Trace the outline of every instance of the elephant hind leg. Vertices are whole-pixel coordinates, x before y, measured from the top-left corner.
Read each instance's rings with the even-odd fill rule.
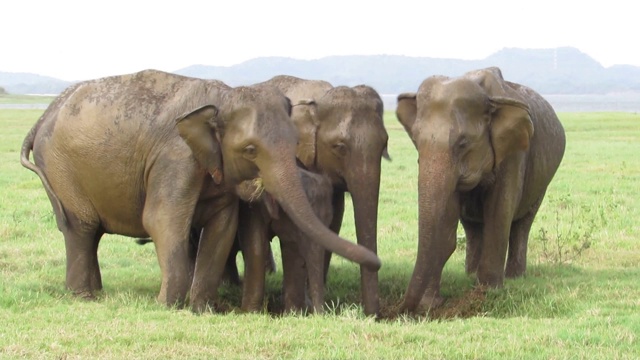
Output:
[[[476,272],[478,268],[481,256],[483,235],[483,224],[481,223],[461,220],[461,222],[465,231],[466,239],[466,250],[465,269],[467,274],[472,274]]]
[[[102,284],[97,252],[99,243],[104,232],[97,222],[93,223],[81,222],[72,214],[68,218],[68,222],[62,231],[64,236],[67,262],[66,277],[66,287],[75,294],[84,298],[91,299],[95,296],[94,292],[102,289]]]
[[[542,195],[534,204],[529,212],[523,217],[512,223],[511,227],[505,274],[506,278],[516,278],[525,274],[527,262],[527,251],[529,234],[532,224],[542,202],[544,195]]]

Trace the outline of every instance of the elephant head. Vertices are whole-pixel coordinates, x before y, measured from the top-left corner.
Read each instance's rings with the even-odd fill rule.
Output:
[[[381,157],[389,159],[387,148],[388,135],[383,125],[383,103],[377,92],[369,86],[362,85],[353,87],[340,86],[334,87],[326,81],[302,79],[290,76],[283,75],[274,77],[266,82],[280,89],[291,99],[293,107],[292,119],[299,133],[300,139],[296,155],[308,170],[325,174],[330,178],[334,189],[334,217],[330,228],[336,232],[340,230],[344,209],[344,192],[350,192],[353,202],[358,243],[375,252],[377,248],[377,214],[380,179]],[[363,300],[365,313],[374,314],[378,312],[378,294],[377,273],[361,269]]]
[[[534,132],[529,107],[517,92],[504,81],[499,69],[492,68],[470,72],[459,78],[436,76],[426,79],[419,88],[417,94],[403,94],[398,97],[397,117],[407,130],[419,153],[419,235],[418,256],[409,288],[405,296],[405,307],[413,311],[423,295],[423,301],[435,306],[441,301],[439,291],[442,268],[455,248],[455,237],[457,225],[462,212],[461,196],[474,190],[486,188],[496,181],[495,174],[506,158],[513,154],[527,150]]]
[[[309,136],[309,142],[298,148],[298,156],[308,168],[326,174],[330,179],[338,194],[349,192],[352,198],[358,243],[377,252],[377,218],[382,158],[390,159],[387,150],[388,135],[383,123],[383,106],[381,98],[375,90],[368,86],[361,85],[353,87],[340,86],[330,89],[312,103],[307,103],[305,116],[295,121],[305,124],[306,128],[314,130],[313,137]],[[378,312],[377,274],[362,270],[362,284],[363,300],[366,313],[373,314]],[[339,231],[343,214],[343,195],[336,206],[332,229]]]
[[[302,231],[323,246],[349,259],[373,269],[380,268],[380,261],[374,253],[339,237],[320,222],[312,210],[301,184],[296,161],[297,132],[290,119],[291,109],[290,101],[275,88],[263,86],[233,88],[226,94],[218,110],[212,106],[204,106],[177,119],[178,131],[191,149],[196,159],[213,177],[215,181],[223,180],[226,185],[235,188],[244,181],[258,179],[267,194],[274,198],[292,220]],[[223,174],[218,174],[221,167]]]

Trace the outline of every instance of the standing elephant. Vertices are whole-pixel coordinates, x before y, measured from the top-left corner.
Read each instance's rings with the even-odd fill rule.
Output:
[[[475,272],[479,284],[500,287],[505,276],[514,277],[524,274],[526,267],[527,242],[531,226],[548,186],[561,162],[565,147],[565,136],[563,128],[554,111],[547,101],[530,88],[504,80],[498,67],[469,72],[458,78],[435,76],[428,78],[420,85],[417,94],[401,94],[398,98],[397,117],[406,128],[419,153],[419,233],[418,254],[413,274],[404,299],[404,309],[415,312],[419,304],[426,307],[437,306],[441,303],[440,286],[443,267],[455,248],[457,223],[461,221],[467,237],[466,269],[469,274]]]
[[[253,190],[248,192],[260,195],[242,198],[247,202],[242,202],[239,221],[238,237],[245,261],[245,275],[242,310],[255,310],[263,303],[265,274],[269,258],[262,255],[266,253],[269,242],[274,236],[278,236],[281,249],[283,268],[283,295],[285,312],[304,309],[307,289],[308,289],[314,313],[322,313],[324,303],[324,262],[325,248],[305,235],[286,213],[282,213],[281,209],[263,192]],[[333,188],[328,178],[299,168],[299,175],[306,195],[314,212],[324,225],[329,225],[333,216],[332,199]]]
[[[162,274],[159,301],[168,305],[183,304],[189,291],[192,309],[201,311],[214,302],[224,265],[236,232],[239,200],[235,190],[237,183],[260,177],[264,187],[305,234],[325,246],[376,271],[381,264],[375,254],[335,235],[317,219],[306,198],[297,171],[295,156],[297,136],[290,119],[290,101],[276,89],[264,86],[231,88],[218,81],[196,79],[152,70],[82,82],[69,88],[52,103],[24,140],[20,162],[39,176],[54,208],[58,227],[64,236],[67,260],[66,285],[72,292],[90,296],[102,287],[97,251],[100,239],[104,233],[153,238]],[[189,258],[189,234],[192,226],[202,229],[195,265]],[[34,164],[28,160],[33,150]]]
[[[308,170],[328,175],[333,187],[333,219],[329,228],[339,234],[344,212],[345,192],[350,192],[353,203],[356,232],[358,243],[377,253],[377,218],[382,156],[389,160],[387,149],[388,135],[383,123],[383,103],[378,93],[371,87],[364,85],[352,87],[341,86],[335,87],[325,81],[300,79],[292,76],[281,75],[264,82],[280,89],[292,101],[293,107],[291,117],[297,127],[300,138],[297,150],[297,157]],[[361,284],[364,313],[370,315],[379,313],[378,272],[361,266]]]

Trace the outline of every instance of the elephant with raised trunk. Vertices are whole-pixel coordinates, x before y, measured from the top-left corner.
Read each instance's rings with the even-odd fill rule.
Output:
[[[293,107],[291,117],[297,128],[300,139],[297,150],[297,156],[307,170],[328,175],[333,187],[333,217],[330,228],[339,234],[343,218],[346,192],[350,192],[353,203],[357,243],[377,253],[377,221],[382,157],[389,159],[387,148],[388,135],[383,123],[383,103],[378,93],[371,87],[364,85],[352,87],[342,86],[334,87],[327,82],[318,80],[307,80],[281,74],[264,83],[275,86],[291,99]],[[366,267],[361,267],[361,278],[362,300],[365,314],[379,314],[378,272]],[[328,267],[329,255],[324,266]]]
[[[260,178],[264,188],[306,235],[333,251],[376,270],[381,266],[374,253],[337,236],[321,223],[312,211],[301,184],[295,157],[297,133],[290,119],[290,101],[277,89],[265,86],[231,88],[218,81],[197,79],[151,70],[83,82],[70,87],[53,102],[26,137],[21,152],[21,163],[39,176],[52,203],[59,229],[64,235],[67,260],[66,286],[75,293],[91,296],[103,286],[96,251],[104,233],[153,238],[162,274],[159,301],[168,305],[183,304],[189,291],[192,309],[201,311],[214,303],[223,268],[237,230],[239,199],[235,189],[242,181]],[[195,263],[189,259],[189,234],[192,226],[202,230]],[[34,163],[28,159],[32,150]]]
[[[548,186],[560,164],[565,150],[565,136],[563,128],[553,109],[545,99],[528,87],[504,80],[498,67],[469,72],[458,78],[434,76],[423,81],[416,93],[399,94],[396,113],[399,120],[407,130],[419,153],[419,238],[417,259],[411,280],[404,298],[404,309],[415,312],[419,306],[427,307],[438,306],[443,300],[440,294],[440,285],[443,266],[456,248],[456,229],[459,220],[462,224],[467,238],[466,269],[468,273],[476,272],[478,284],[501,287],[505,276],[514,277],[525,274],[528,237],[532,223],[543,199]]]

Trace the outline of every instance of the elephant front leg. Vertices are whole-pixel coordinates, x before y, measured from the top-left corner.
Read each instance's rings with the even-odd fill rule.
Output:
[[[307,275],[309,296],[312,304],[314,313],[319,314],[324,313],[324,307],[325,287],[323,267],[325,252],[324,248],[318,244],[307,240],[302,247],[302,251],[305,255],[305,259]]]
[[[196,259],[195,270],[190,294],[192,310],[197,313],[201,313],[209,307],[214,308],[217,297],[217,291],[223,276],[225,267],[238,227],[238,200],[233,197],[229,197],[219,204],[220,208],[210,217],[204,226]]]
[[[299,311],[305,309],[305,291],[307,272],[305,261],[301,255],[299,245],[290,239],[284,238],[279,236],[283,262],[283,287],[284,309],[285,312]]]
[[[259,206],[252,206],[245,203],[241,203],[238,231],[238,237],[243,255],[245,268],[244,273],[243,291],[241,309],[244,311],[259,311],[262,307],[265,291],[266,261],[268,248],[268,225],[266,219],[266,215],[260,210]]]
[[[477,279],[479,284],[494,287],[501,287],[504,281],[505,265],[507,251],[512,223],[517,204],[519,200],[521,180],[517,169],[518,165],[515,161],[510,164],[505,162],[502,169],[503,173],[498,175],[494,188],[489,191],[485,200],[483,212],[483,220],[484,224],[482,249],[478,266]]]
[[[440,290],[442,274],[444,266],[456,247],[455,226],[454,229],[449,231],[442,241],[434,244],[421,241],[418,246],[418,255],[412,277],[405,295],[402,310],[410,312],[422,312],[439,306],[445,301],[441,295]]]

